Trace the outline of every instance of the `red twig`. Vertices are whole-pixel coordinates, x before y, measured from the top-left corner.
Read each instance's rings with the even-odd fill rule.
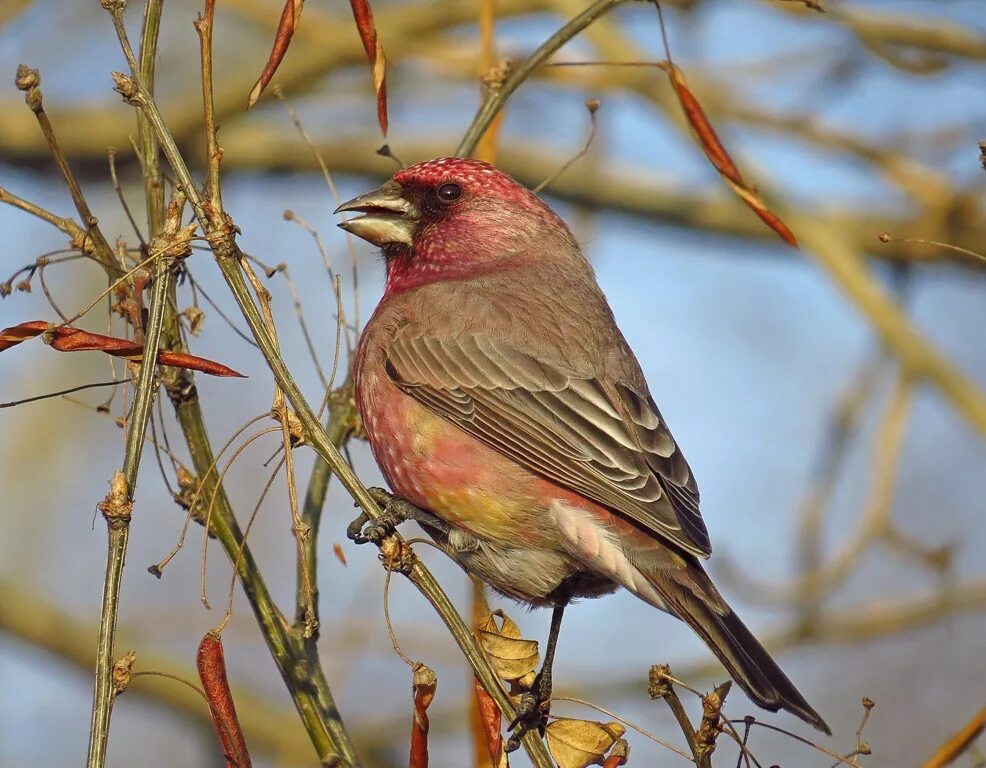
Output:
[[[501,765],[503,753],[503,741],[501,729],[502,717],[499,707],[478,679],[474,679],[475,693],[480,720],[483,730],[487,747],[492,765],[496,767]]]
[[[288,49],[291,40],[299,22],[305,0],[286,0],[275,35],[272,49],[267,62],[260,76],[251,91],[248,101],[248,108],[253,107],[273,77],[281,63]]]
[[[350,0],[352,10],[364,49],[370,65],[377,102],[378,121],[382,132],[385,138],[388,131],[387,99],[386,90],[386,61],[382,45],[378,38],[374,23],[372,9],[368,0]]]
[[[409,768],[427,768],[429,762],[428,745],[429,719],[426,711],[434,698],[437,686],[437,678],[434,672],[427,666],[419,662],[414,666],[413,677],[414,712],[412,727]]]
[[[776,214],[769,210],[754,188],[747,184],[742,175],[722,143],[698,100],[686,85],[683,74],[674,64],[669,62],[668,69],[669,77],[683,112],[705,155],[730,187],[753,211],[762,220],[786,242],[793,247],[797,247],[797,241],[793,233]]]
[[[792,247],[799,247],[793,233],[780,218],[768,208],[753,186],[748,185],[719,138],[700,103],[688,87],[683,74],[672,60],[662,11],[659,2],[655,2],[661,29],[667,62],[661,68],[667,72],[672,87],[685,117],[705,155],[726,183],[761,220]]]
[[[67,325],[54,325],[44,320],[25,322],[0,330],[0,352],[33,337],[44,336],[47,344],[55,350],[64,352],[81,351],[101,351],[112,356],[120,357],[140,362],[143,355],[143,345],[130,340],[93,333]],[[240,373],[220,363],[183,352],[160,350],[157,356],[157,363],[192,370],[216,376],[231,377],[244,377]]]
[[[228,768],[251,768],[251,763],[244,736],[237,717],[234,703],[228,683],[222,644],[219,638],[210,632],[203,637],[198,650],[197,659],[198,672],[208,699],[214,725],[221,744]]]

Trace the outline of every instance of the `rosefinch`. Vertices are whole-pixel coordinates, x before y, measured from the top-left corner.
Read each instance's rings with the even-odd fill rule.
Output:
[[[542,705],[550,694],[550,667],[563,609],[573,598],[597,596],[623,586],[648,603],[685,621],[705,642],[751,699],[767,710],[785,709],[827,733],[829,728],[719,594],[699,562],[712,552],[695,480],[651,395],[639,365],[618,327],[588,263],[565,223],[537,196],[488,163],[446,157],[402,169],[382,187],[337,208],[365,214],[339,226],[381,248],[386,261],[386,292],[361,337],[356,362],[356,397],[373,453],[395,495],[419,509],[411,513],[463,568],[506,595],[529,604],[554,606],[551,634],[523,727],[541,724]]]

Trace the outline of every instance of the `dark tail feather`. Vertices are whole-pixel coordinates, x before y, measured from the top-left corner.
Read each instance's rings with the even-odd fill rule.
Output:
[[[756,704],[769,711],[787,710],[826,734],[831,735],[831,731],[820,715],[810,706],[794,685],[755,637],[720,596],[697,562],[685,571],[672,574],[662,573],[659,578],[649,580],[661,595],[673,613],[686,622],[704,641],[723,664],[730,675]]]

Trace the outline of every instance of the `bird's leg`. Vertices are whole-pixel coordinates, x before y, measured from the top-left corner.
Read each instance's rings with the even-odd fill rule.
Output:
[[[521,739],[526,732],[535,728],[543,736],[547,717],[550,712],[550,701],[552,690],[552,669],[556,646],[566,603],[559,603],[554,606],[542,667],[535,679],[530,691],[522,696],[516,716],[509,726],[509,730],[517,729],[508,740],[507,751],[513,751],[519,747]]]
[[[448,531],[448,525],[436,517],[404,500],[397,498],[383,488],[368,488],[369,494],[382,509],[382,514],[373,520],[364,511],[347,526],[347,537],[358,544],[370,542],[377,544],[389,535],[395,532],[398,525],[407,520],[414,520],[422,524],[441,531]]]

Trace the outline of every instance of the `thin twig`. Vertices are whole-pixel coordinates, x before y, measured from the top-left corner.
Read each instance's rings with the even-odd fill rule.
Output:
[[[487,98],[480,108],[455,151],[455,155],[460,157],[472,155],[478,142],[494,118],[515,90],[540,66],[563,45],[596,20],[628,0],[596,0],[591,5],[553,34],[526,59],[513,68],[500,87],[491,90]]]
[[[211,529],[213,513],[217,496],[227,473],[246,449],[260,438],[280,431],[280,427],[268,427],[252,435],[236,449],[219,474],[204,516],[204,531],[201,557],[200,562],[200,601],[206,608],[212,610],[207,597],[206,584],[206,578],[208,555],[209,534]],[[241,554],[246,545],[245,534],[240,541],[239,547]]]
[[[654,742],[685,759],[690,760],[690,756],[670,743],[644,728],[606,708],[594,703],[577,697],[561,696],[552,696],[550,701],[566,701],[588,707],[608,716],[620,722]]]
[[[113,188],[129,222],[142,248],[146,248],[147,244],[140,230],[127,202],[119,181],[117,170],[116,161],[117,150],[114,148],[107,149],[107,159]]]
[[[118,380],[94,383],[81,385],[41,395],[34,396],[18,400],[0,403],[0,408],[7,408],[51,398],[65,395],[88,389],[112,386],[134,382],[132,378]]]
[[[41,77],[39,72],[21,64],[17,69],[16,84],[19,89],[25,92],[25,101],[35,115],[52,155],[62,174],[82,222],[82,226],[93,246],[93,255],[110,274],[118,270],[112,249],[99,228],[96,217],[92,214],[84,195],[70,168],[44,107],[42,93],[40,89]]]
[[[10,205],[26,212],[52,225],[73,239],[73,248],[83,248],[86,238],[86,233],[75,221],[69,218],[61,217],[37,205],[15,195],[4,188],[0,186],[0,202]]]
[[[233,603],[237,573],[242,560],[250,532],[262,506],[271,489],[284,462],[283,458],[270,474],[256,502],[244,528],[241,545],[234,560],[227,596],[227,603],[226,612],[220,623],[212,631],[216,636],[220,634],[232,618],[233,612]]]
[[[304,142],[310,150],[317,163],[336,206],[342,202],[327,165],[321,152],[314,143],[301,122],[297,114],[284,95],[279,85],[275,85],[272,91],[285,107],[296,129]],[[346,231],[345,236],[348,255],[352,274],[355,334],[359,334],[360,318],[360,295],[356,253],[352,234]],[[303,225],[315,238],[326,267],[329,273],[330,279],[334,279],[333,270],[328,257],[315,230]],[[347,335],[347,346],[351,352],[353,345]]]
[[[287,628],[256,570],[256,564],[245,548],[239,572],[272,653],[321,760],[356,764],[355,750],[340,718],[331,693],[317,658],[317,646],[299,638]],[[210,233],[217,257],[221,265],[232,256],[231,226],[214,206],[210,206],[214,219],[210,218],[171,133],[167,128],[154,100],[144,84],[126,32],[120,4],[112,4],[109,8],[121,47],[130,67],[130,77],[115,73],[118,90],[146,116],[177,179],[179,186],[186,191],[197,220]],[[192,414],[179,410],[180,420],[190,446],[199,451],[196,467],[207,466],[205,453],[208,443],[197,402]],[[224,513],[218,521],[216,533],[230,557],[235,557],[241,538],[224,493],[220,493]],[[184,388],[179,381],[168,391],[178,408],[185,404]],[[299,685],[301,665],[305,668],[305,686]]]
[[[599,102],[595,100],[589,100],[584,103],[590,115],[590,132],[584,144],[580,150],[563,164],[557,171],[537,185],[532,191],[537,194],[545,189],[581,158],[586,155],[591,145],[596,133],[597,127],[597,113],[599,106]]]
[[[205,0],[205,13],[195,20],[194,24],[200,40],[201,76],[206,145],[205,150],[208,169],[208,176],[205,194],[217,213],[223,210],[220,179],[220,168],[223,149],[218,145],[213,91],[212,42],[212,35],[215,10],[215,0]]]
[[[146,426],[156,388],[154,380],[162,327],[167,300],[171,260],[162,255],[155,266],[149,318],[145,330],[143,362],[140,369],[132,412],[127,424],[126,444],[122,473],[118,473],[124,502],[122,507],[117,498],[103,508],[108,528],[108,555],[102,600],[100,630],[97,647],[96,677],[87,764],[89,768],[103,768],[109,732],[112,704],[115,693],[112,675],[116,624],[119,610],[119,594],[129,535],[130,517]]]
[[[943,768],[951,764],[970,748],[975,740],[986,728],[986,708],[982,708],[976,715],[948,740],[942,744],[933,756],[923,764],[922,768]]]
[[[195,279],[189,270],[188,275],[189,283],[206,301],[217,313],[222,320],[241,338],[253,347],[257,347],[256,342],[235,324],[235,323],[221,308]]]

